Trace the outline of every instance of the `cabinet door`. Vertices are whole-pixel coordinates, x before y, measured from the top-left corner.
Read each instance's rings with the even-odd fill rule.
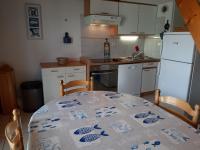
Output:
[[[111,15],[116,15],[117,17],[118,13],[118,3],[116,2],[111,1],[97,0],[90,0],[90,14],[100,14],[105,13]]]
[[[141,5],[139,7],[139,19],[138,28],[138,32],[144,34],[155,34],[156,21],[157,7],[157,6]]]
[[[77,80],[86,80],[86,72],[73,72],[71,73],[66,73],[66,83],[70,81]]]
[[[118,70],[118,92],[128,93],[134,95],[140,95],[141,85],[142,68],[142,64],[140,63],[138,64],[133,64],[119,65]]]
[[[149,69],[143,69],[142,76],[142,84],[141,93],[146,92],[153,91],[155,90],[156,78],[157,69],[155,68],[151,68]]]
[[[193,39],[191,35],[186,33],[187,34],[171,34],[165,33],[163,39],[163,45],[162,54],[161,58],[164,59],[172,60],[180,62],[192,63],[193,62],[194,52],[194,46],[195,44]]]
[[[132,34],[137,33],[138,19],[138,5],[129,3],[121,3],[123,2],[119,3],[119,16],[123,17],[122,18],[122,22],[121,23],[119,27],[118,25],[118,34]]]
[[[50,69],[42,69],[42,74],[43,88],[44,98],[44,102],[47,103],[49,101],[54,100],[54,99],[59,97],[60,89],[59,84],[60,86],[60,80],[64,80],[65,82],[65,69],[63,68],[52,68]]]

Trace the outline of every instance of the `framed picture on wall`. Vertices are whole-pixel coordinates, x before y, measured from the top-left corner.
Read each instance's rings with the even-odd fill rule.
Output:
[[[41,12],[41,5],[37,4],[33,4],[27,3],[25,5],[26,16],[27,28],[27,35],[28,39],[42,39],[42,29]]]

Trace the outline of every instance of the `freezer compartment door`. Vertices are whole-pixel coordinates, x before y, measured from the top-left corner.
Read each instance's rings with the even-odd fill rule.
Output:
[[[141,85],[142,69],[142,64],[128,64],[126,65],[119,65],[118,70],[118,92],[128,93],[129,94],[136,95],[140,95]]]
[[[172,60],[177,61],[189,63],[192,63],[193,59],[194,51],[194,42],[191,35],[189,34],[175,35],[166,34],[163,38],[163,48],[161,58],[164,59]]]
[[[161,91],[161,95],[170,96],[176,97],[185,100],[187,100],[188,96],[188,92],[190,84],[190,79],[192,67],[192,64],[183,63],[165,60],[161,60],[161,65],[160,72],[159,76],[158,87]]]

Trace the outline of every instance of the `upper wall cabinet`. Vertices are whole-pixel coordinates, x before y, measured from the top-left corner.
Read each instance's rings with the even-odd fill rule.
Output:
[[[139,9],[138,5],[129,3],[119,3],[119,16],[123,17],[122,18],[122,22],[121,23],[119,27],[118,25],[118,34],[132,34],[137,33],[138,29],[138,9]]]
[[[85,4],[84,2],[85,8],[85,15],[96,14],[103,14],[114,15],[118,16],[118,3],[113,1],[96,0],[85,0]]]
[[[138,29],[138,33],[145,34],[155,34],[156,20],[157,10],[157,6],[144,5],[140,5],[139,8],[139,18]]]
[[[155,34],[156,19],[157,11],[157,6],[145,5],[134,4],[132,3],[120,2],[119,5],[119,16],[123,17],[122,18],[122,21],[120,25],[119,27],[118,25],[118,34]]]

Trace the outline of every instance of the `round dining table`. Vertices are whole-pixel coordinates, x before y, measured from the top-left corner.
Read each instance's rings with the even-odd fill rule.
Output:
[[[29,136],[28,137],[27,149],[30,150],[159,150],[200,150],[200,136],[198,131],[183,121],[167,112],[150,102],[140,97],[134,96],[128,94],[106,91],[90,91],[88,92],[80,92],[67,95],[53,100],[47,103],[33,114],[29,122],[28,129]]]

